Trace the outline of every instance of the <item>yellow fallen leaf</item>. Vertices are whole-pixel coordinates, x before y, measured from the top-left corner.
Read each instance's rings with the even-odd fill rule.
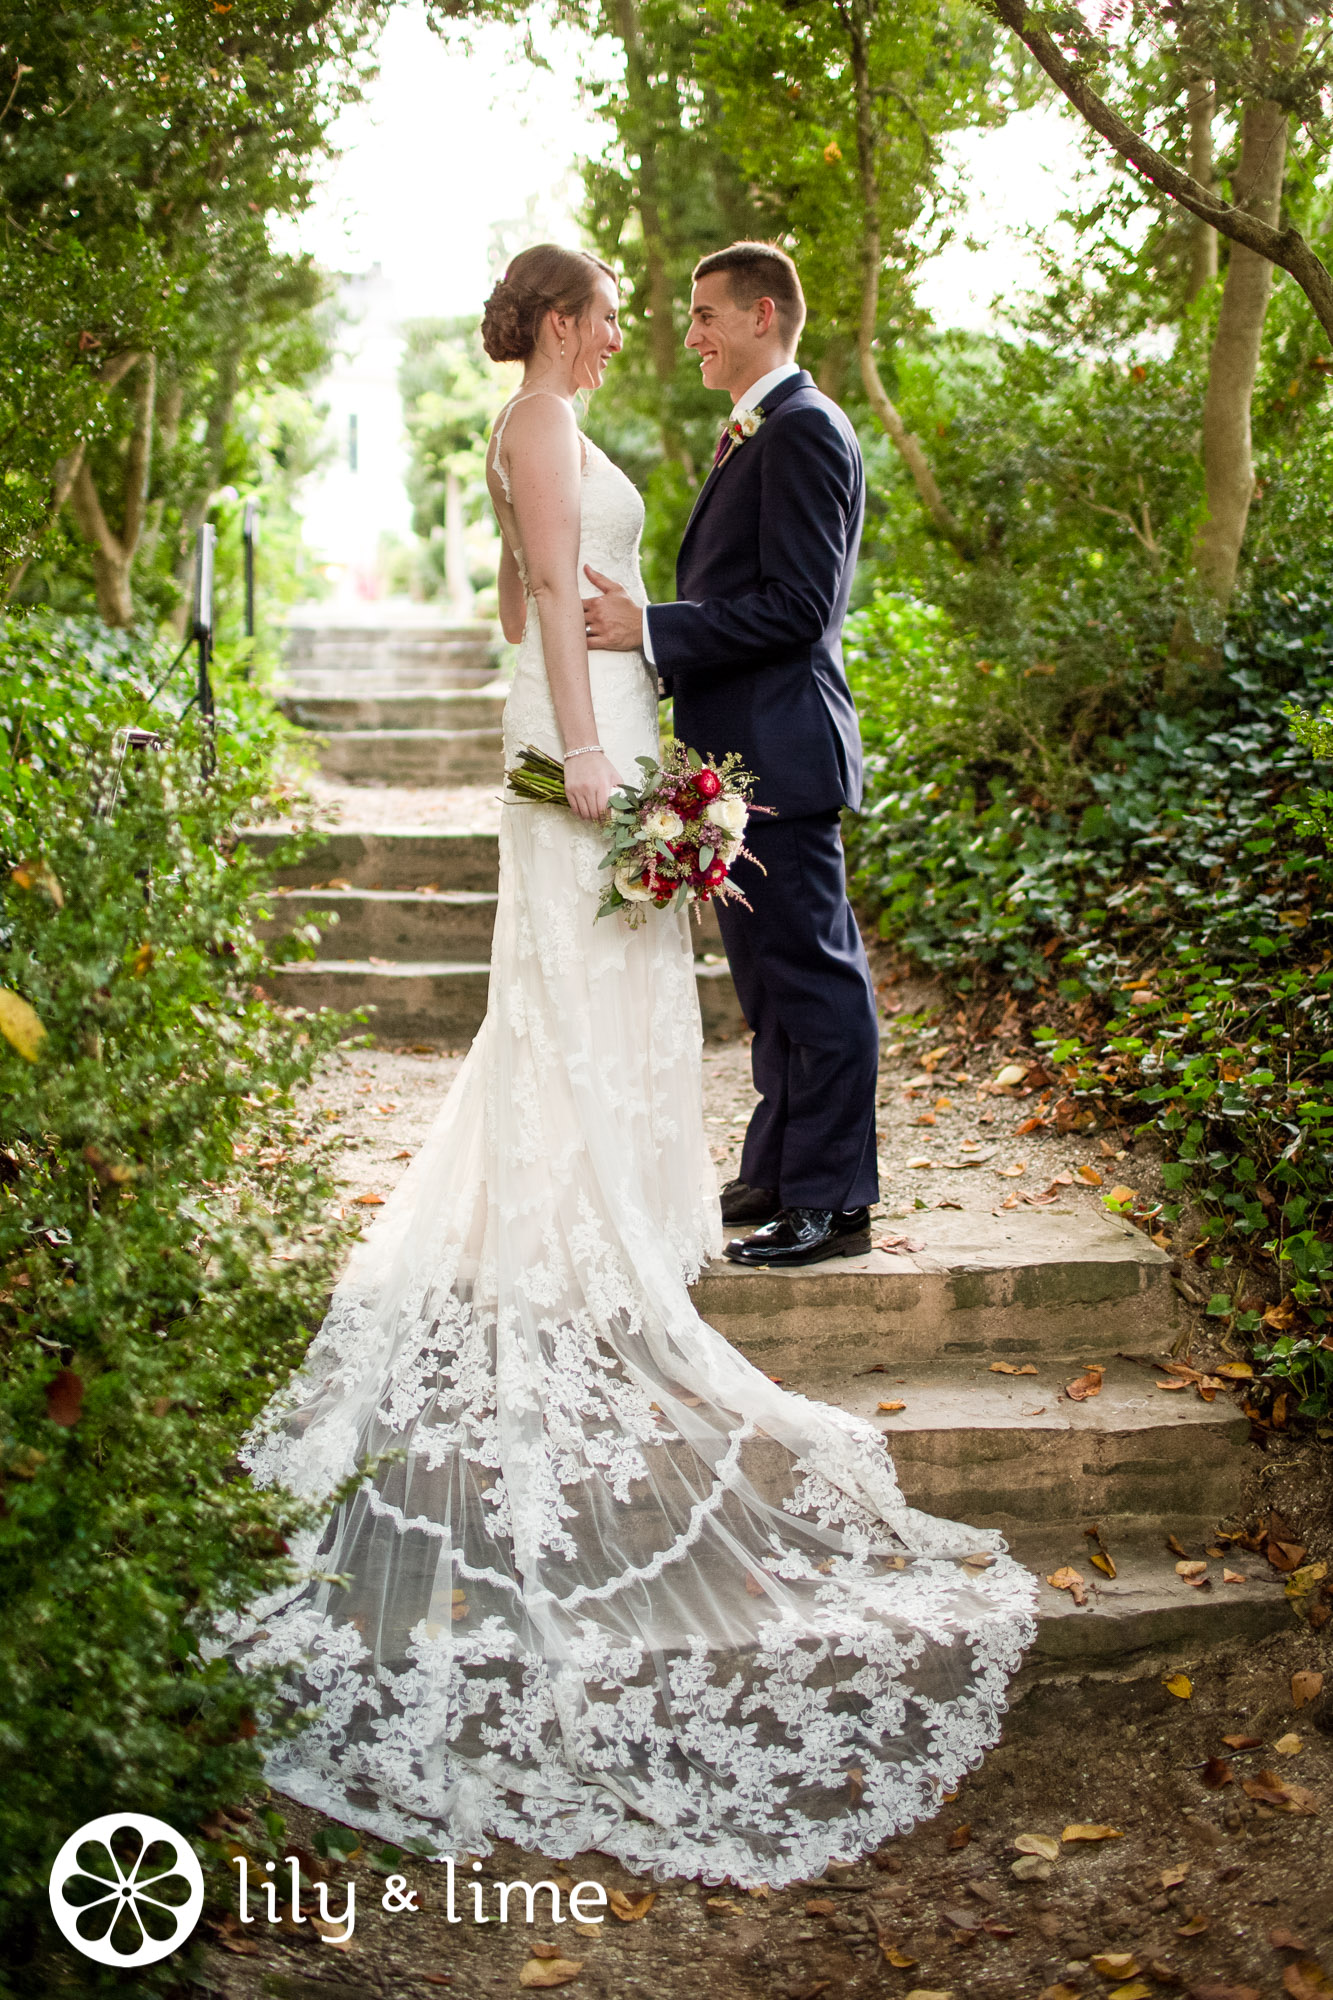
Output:
[[[1092,1565],[1113,1580],[1117,1574],[1115,1563],[1109,1553],[1104,1550],[1097,1550],[1090,1555],[1089,1559]]]
[[[636,1898],[631,1898],[618,1888],[608,1892],[608,1903],[614,1915],[622,1922],[636,1922],[646,1917],[656,1900],[656,1892],[649,1891]]]
[[[1024,1364],[1020,1366],[1002,1361],[997,1361],[990,1364],[989,1372],[995,1372],[1010,1376],[1023,1376],[1034,1375],[1038,1373],[1037,1367],[1033,1364]]]
[[[547,1989],[566,1985],[579,1976],[583,1968],[582,1962],[563,1958],[545,1959],[534,1957],[526,1961],[519,1974],[519,1987],[534,1989]]]
[[[1272,1748],[1278,1753],[1284,1755],[1292,1755],[1298,1753],[1303,1747],[1302,1739],[1296,1734],[1292,1732],[1287,1732],[1275,1741]]]
[[[1096,1953],[1090,1960],[1093,1969],[1104,1978],[1130,1979],[1140,1971],[1139,1965],[1132,1952]]]
[[[34,1063],[37,1059],[47,1032],[38,1015],[27,1001],[8,989],[0,988],[0,1033],[25,1060]]]
[[[354,1198],[356,1203],[360,1205],[373,1206],[384,1205],[385,1201],[384,1197],[374,1193],[366,1193]]]
[[[897,1969],[908,1969],[914,1967],[919,1961],[899,1951],[896,1947],[882,1942],[880,1946],[883,1958],[891,1966]]]
[[[1027,1171],[1027,1162],[1019,1159],[1008,1166],[995,1167],[994,1172],[1001,1177],[1020,1177]]]
[[[1173,1865],[1162,1871],[1160,1878],[1161,1887],[1168,1890],[1181,1884],[1189,1874],[1192,1864],[1187,1862],[1180,1864]]]
[[[1054,1861],[1059,1857],[1060,1844],[1053,1836],[1033,1833],[1022,1833],[1015,1838],[1013,1845],[1016,1850],[1021,1853],[1039,1856],[1044,1859]]]
[[[1181,1699],[1187,1699],[1192,1697],[1193,1690],[1192,1683],[1188,1676],[1183,1673],[1177,1673],[1164,1679],[1163,1684],[1170,1693]]]
[[[1075,1170],[1078,1178],[1087,1185],[1100,1187],[1103,1183],[1103,1176],[1093,1167],[1089,1164],[1078,1164]]]
[[[877,1410],[882,1412],[895,1413],[903,1411],[907,1406],[905,1401],[899,1400],[891,1400],[887,1401],[880,1401],[877,1405]]]
[[[1100,1364],[1088,1364],[1083,1374],[1066,1385],[1065,1394],[1068,1399],[1078,1402],[1082,1402],[1100,1394],[1105,1370]]]
[[[1108,1997],[1108,2000],[1152,2000],[1154,1989],[1142,1980],[1137,1979],[1114,1988]]]
[[[1063,1842],[1094,1842],[1108,1839],[1125,1837],[1121,1831],[1110,1826],[1101,1824],[1072,1823],[1064,1828],[1061,1836]]]
[[[1219,1377],[1227,1381],[1241,1381],[1253,1379],[1254,1368],[1247,1362],[1229,1362],[1217,1366],[1213,1372]]]
[[[1243,1583],[1247,1581],[1246,1575],[1224,1567],[1221,1580],[1225,1583]]]

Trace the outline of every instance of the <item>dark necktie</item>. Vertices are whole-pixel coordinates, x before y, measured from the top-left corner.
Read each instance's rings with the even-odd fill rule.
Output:
[[[713,469],[717,468],[726,452],[728,447],[731,442],[730,425],[727,426],[721,434],[713,462]]]

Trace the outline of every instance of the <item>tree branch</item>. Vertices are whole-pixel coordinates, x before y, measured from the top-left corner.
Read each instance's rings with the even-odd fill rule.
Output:
[[[1089,84],[1045,29],[1035,23],[1025,0],[983,0],[989,11],[1018,37],[1084,120],[1161,192],[1234,241],[1287,271],[1303,290],[1323,328],[1333,340],[1333,276],[1298,229],[1279,229],[1219,197],[1155,148],[1119,116]]]

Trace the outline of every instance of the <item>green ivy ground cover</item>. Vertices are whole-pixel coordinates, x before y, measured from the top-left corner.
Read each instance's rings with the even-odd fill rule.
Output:
[[[881,933],[965,992],[1000,981],[1021,998],[1035,1034],[1072,1089],[1160,1134],[1168,1149],[1166,1223],[1178,1222],[1187,1195],[1205,1211],[1203,1252],[1217,1274],[1211,1310],[1245,1335],[1261,1335],[1260,1311],[1242,1305],[1250,1268],[1267,1265],[1287,1298],[1268,1313],[1282,1340],[1258,1349],[1270,1375],[1291,1381],[1306,1415],[1326,1415],[1333,1386],[1333,1348],[1323,1346],[1333,1275],[1333,961],[1329,933],[1333,862],[1306,805],[1319,770],[1288,711],[1312,712],[1333,698],[1333,603],[1314,593],[1270,600],[1236,623],[1217,671],[1198,671],[1181,698],[1126,714],[1124,727],[1043,785],[1023,763],[1021,686],[1005,687],[958,652],[937,615],[898,600],[879,599],[856,626],[850,667],[867,725],[869,784],[866,810],[850,835],[858,895],[878,913]]]

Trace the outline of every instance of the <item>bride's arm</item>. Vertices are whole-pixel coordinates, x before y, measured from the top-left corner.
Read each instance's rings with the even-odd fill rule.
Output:
[[[517,644],[522,640],[526,624],[526,597],[514,553],[501,531],[501,552],[497,580],[498,609],[502,632],[508,643]]]
[[[598,736],[590,688],[588,652],[578,575],[581,499],[581,447],[572,409],[561,397],[537,394],[516,407],[505,434],[513,503],[530,589],[538,611],[547,676],[565,751],[598,744]],[[574,811],[588,820],[602,818],[610,796],[622,781],[607,757],[600,753],[579,755],[566,764],[566,791]]]

